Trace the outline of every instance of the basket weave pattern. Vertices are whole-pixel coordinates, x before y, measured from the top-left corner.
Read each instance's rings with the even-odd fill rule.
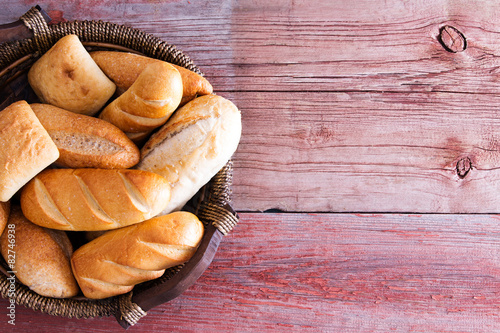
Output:
[[[30,39],[4,43],[0,47],[0,89],[4,89],[11,80],[22,72],[26,72],[32,64],[58,40],[65,35],[72,34],[77,35],[85,46],[89,47],[106,45],[115,50],[130,50],[184,67],[201,75],[202,74],[191,59],[173,46],[153,36],[133,28],[101,21],[79,21],[65,22],[54,25],[48,25],[38,9],[34,7],[20,18],[33,33],[34,37]],[[118,314],[131,325],[136,324],[139,319],[146,315],[145,311],[131,301],[133,291],[127,294],[100,300],[92,300],[79,298],[71,299],[60,299],[40,296],[16,280],[15,289],[15,299],[16,303],[44,313],[71,318],[83,318],[112,316]],[[231,198],[232,164],[230,160],[210,182],[199,193],[200,199],[193,211],[205,225],[212,224],[225,236],[238,223],[238,216],[230,207]],[[3,298],[8,298],[11,285],[6,275],[0,273],[0,293]],[[179,271],[182,267],[175,267],[166,271],[165,275],[154,282],[161,283]]]

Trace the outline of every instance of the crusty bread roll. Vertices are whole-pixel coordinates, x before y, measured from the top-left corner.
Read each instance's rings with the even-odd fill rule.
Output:
[[[153,62],[162,61],[160,60],[135,54],[115,51],[95,51],[90,53],[91,56],[107,76],[116,84],[118,93],[124,93],[134,83],[139,75],[147,65]],[[183,105],[189,101],[200,95],[205,95],[213,93],[213,89],[209,81],[200,75],[183,67],[172,64],[179,72],[182,78],[183,90],[183,96],[180,105]]]
[[[241,117],[240,112],[232,102],[222,97],[215,95],[206,95],[197,98],[178,109],[165,125],[149,139],[141,150],[141,161],[136,167],[141,170],[151,171],[165,177],[172,185],[172,193],[170,201],[161,214],[166,214],[182,208],[187,201],[225,165],[237,148],[241,134]]]
[[[10,201],[6,201],[8,202],[0,202],[0,235],[1,235],[7,224],[10,212]]]
[[[43,228],[33,224],[24,217],[19,207],[15,206],[12,210],[8,223],[9,227],[5,229],[0,239],[0,246],[2,255],[18,279],[25,285],[35,292],[43,296],[61,298],[71,297],[78,294],[79,288],[71,270],[70,260],[72,253],[72,246],[65,232]]]
[[[90,56],[76,35],[67,35],[56,42],[52,48],[33,64],[28,73],[28,81],[35,92],[42,102],[54,105],[73,112],[89,115],[93,115],[98,112],[115,92],[116,86],[102,71]]]
[[[146,67],[128,90],[113,101],[102,111],[99,117],[115,125],[125,132],[143,132],[154,129],[165,123],[178,106],[182,97],[182,80],[178,71],[171,65],[165,62],[153,62]]]
[[[73,255],[71,261],[74,274],[83,293],[86,297],[94,299],[101,299],[129,292],[136,284],[158,278],[164,274],[165,269],[181,264],[189,260],[194,254],[202,238],[204,229],[202,224],[195,215],[187,212],[177,212],[168,215],[160,216],[132,226],[110,231],[79,248]]]
[[[59,152],[56,146],[26,101],[20,101],[12,104],[0,112],[0,201],[4,202],[9,200],[19,189],[38,173],[51,164],[59,157]]]
[[[136,145],[120,130],[115,126],[103,120],[89,116],[77,114],[48,104],[30,104],[32,109],[58,148],[60,155],[56,163],[61,166],[72,168],[130,168],[139,162],[140,153]]]
[[[24,187],[21,193],[21,206],[24,214],[29,220],[38,225],[49,228],[64,230],[85,231],[106,230],[113,229],[140,222],[157,215],[168,203],[170,196],[170,185],[164,178],[153,173],[138,170],[120,169],[48,169],[38,175]]]

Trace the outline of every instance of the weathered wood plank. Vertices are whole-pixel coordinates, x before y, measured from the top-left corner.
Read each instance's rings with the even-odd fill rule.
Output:
[[[172,1],[125,4],[112,2],[46,3],[48,12],[58,10],[71,19],[105,18],[111,22],[128,24],[152,33],[176,45],[190,55],[206,74],[218,93],[232,99],[244,112],[244,134],[240,148],[235,157],[235,205],[238,210],[258,211],[275,208],[291,211],[319,211],[480,212],[500,212],[498,162],[498,75],[500,47],[500,30],[494,14],[500,7],[496,1],[477,2],[445,1],[405,3],[390,0],[384,3],[331,1],[305,2],[307,1],[244,1],[215,4],[194,1],[190,3]],[[468,43],[465,52],[451,53],[443,48],[438,39],[439,29],[445,24],[451,24],[463,32]],[[457,176],[456,167],[460,159],[470,159],[472,170],[463,180]]]
[[[500,240],[499,215],[422,215],[280,214],[242,214],[241,222],[230,235],[224,238],[215,259],[210,267],[195,285],[178,298],[153,310],[131,331],[220,332],[275,332],[279,331],[302,332],[410,332],[495,332],[500,330],[499,304]],[[85,320],[56,318],[18,308],[15,331],[23,332],[34,324],[39,332],[59,330],[65,327],[72,331],[92,330],[98,332],[121,331],[112,318]],[[7,328],[6,320],[0,319],[0,330]],[[0,300],[0,309],[6,305],[6,300]]]
[[[262,210],[275,208],[291,211],[342,211],[465,212],[497,212],[500,208],[499,140],[500,134],[500,114],[495,105],[500,101],[496,96],[442,93],[434,93],[430,96],[413,93],[294,93],[293,97],[277,93],[264,94],[240,92],[228,96],[242,107],[245,123],[242,142],[235,156],[234,200],[236,208],[242,210]],[[471,171],[459,175],[456,168],[460,161],[471,161]]]

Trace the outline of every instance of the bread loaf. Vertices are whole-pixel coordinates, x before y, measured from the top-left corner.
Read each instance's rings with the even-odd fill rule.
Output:
[[[21,193],[21,206],[24,214],[29,220],[38,225],[49,228],[64,230],[86,231],[105,230],[113,229],[140,222],[157,215],[168,203],[170,196],[170,185],[164,178],[153,173],[138,170],[120,169],[53,169],[44,171],[38,175],[24,187]]]
[[[19,206],[14,206],[10,215],[7,227],[0,238],[0,247],[2,255],[18,279],[25,285],[35,292],[43,296],[61,298],[71,297],[78,294],[79,288],[71,270],[70,260],[72,253],[72,246],[66,234],[62,231],[46,229],[33,224],[24,217]]]
[[[56,42],[52,48],[33,64],[28,73],[28,80],[35,93],[43,103],[51,104],[72,112],[89,115],[93,115],[97,113],[114,93],[116,88],[114,84],[102,71],[90,56],[76,35],[67,35]]]
[[[88,298],[99,299],[113,296],[129,292],[136,284],[158,278],[164,274],[165,269],[181,264],[189,260],[194,254],[203,236],[203,226],[196,216],[187,212],[178,212],[151,219],[142,223],[116,230],[110,231],[79,248],[73,255],[71,261],[74,274],[83,293]]]
[[[91,56],[107,76],[116,84],[118,93],[124,93],[134,83],[139,75],[147,65],[153,62],[162,61],[159,60],[135,54],[115,51],[95,51],[90,53]],[[209,81],[200,75],[183,67],[172,64],[179,72],[182,78],[183,92],[183,96],[180,105],[183,105],[189,101],[200,95],[205,95],[213,93],[213,89]]]
[[[215,95],[206,95],[197,98],[178,109],[165,125],[149,139],[141,150],[141,161],[135,168],[156,173],[166,178],[172,185],[172,193],[170,201],[161,214],[166,214],[176,210],[180,210],[188,200],[220,170],[228,161],[237,148],[241,134],[241,116],[239,111],[233,103],[222,97]]]
[[[160,126],[165,123],[178,106],[182,97],[182,80],[178,71],[172,66],[165,62],[153,62],[146,67],[128,90],[113,101],[102,111],[99,117],[115,125],[125,132],[142,132],[150,130]]]
[[[26,101],[20,101],[12,104],[0,112],[0,201],[4,202],[9,200],[19,189],[38,173],[55,161],[59,156],[58,149]]]
[[[31,107],[59,150],[60,155],[56,163],[61,166],[72,168],[129,168],[138,163],[140,155],[138,148],[122,131],[110,123],[100,119],[84,115],[76,114],[48,104],[31,104]]]
[[[0,235],[1,235],[7,224],[8,219],[10,212],[10,201],[6,201],[8,202],[0,202]]]

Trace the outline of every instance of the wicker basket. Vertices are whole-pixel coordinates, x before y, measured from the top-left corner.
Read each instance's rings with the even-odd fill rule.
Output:
[[[222,236],[231,231],[238,221],[238,216],[230,206],[231,196],[232,163],[230,160],[209,183],[198,192],[185,208],[198,216],[205,226],[205,233],[202,242],[193,258],[186,264],[169,269],[161,278],[138,285],[130,293],[101,300],[91,300],[81,296],[67,299],[60,299],[40,296],[16,280],[14,293],[8,278],[8,265],[0,258],[0,293],[4,299],[13,294],[17,304],[52,315],[80,318],[115,316],[120,324],[126,328],[135,324],[152,308],[175,298],[195,282],[212,261]],[[19,19],[30,30],[33,37],[0,44],[0,110],[17,100],[37,101],[27,81],[27,72],[32,64],[58,40],[65,35],[72,34],[78,35],[83,44],[90,50],[112,50],[134,52],[176,64],[200,74],[200,71],[187,56],[173,46],[153,36],[129,27],[100,21],[80,21],[64,22],[49,26],[44,18],[45,13],[37,5]]]

